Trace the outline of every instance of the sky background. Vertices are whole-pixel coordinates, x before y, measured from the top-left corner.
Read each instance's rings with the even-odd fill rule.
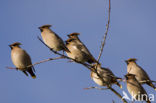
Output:
[[[53,25],[52,28],[64,40],[68,39],[66,35],[73,32],[77,32],[81,33],[80,38],[97,59],[100,49],[101,41],[105,31],[108,14],[108,0],[0,0],[0,36],[1,50],[0,54],[1,60],[0,67],[0,102],[3,103],[75,103],[112,103],[112,99],[116,103],[120,103],[121,101],[118,97],[108,90],[102,91],[93,89],[91,90],[85,90],[82,88],[93,86],[97,86],[91,79],[89,70],[78,64],[74,63],[68,63],[67,60],[61,60],[51,61],[41,64],[35,66],[37,78],[35,80],[30,77],[26,77],[22,72],[14,70],[6,69],[6,66],[15,67],[12,63],[10,53],[11,51],[8,45],[14,42],[20,42],[24,45],[20,46],[27,51],[31,57],[33,63],[52,57],[58,57],[50,52],[36,37],[41,35],[38,27],[45,24],[49,24]],[[127,70],[125,60],[129,58],[134,57],[138,59],[137,63],[146,70],[152,80],[156,80],[156,30],[156,0],[111,0],[111,21],[108,36],[100,62],[101,62],[103,67],[109,67],[116,76],[123,77]],[[123,87],[123,91],[118,86],[112,86],[119,92],[126,91],[126,84],[122,83]],[[144,85],[145,88],[149,94],[156,94],[154,90],[148,86]]]

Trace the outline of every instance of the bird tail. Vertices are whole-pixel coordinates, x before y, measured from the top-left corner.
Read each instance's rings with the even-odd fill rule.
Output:
[[[149,82],[147,82],[147,84],[156,90],[156,88],[154,84],[153,85],[151,81]]]
[[[28,76],[27,72],[25,71],[22,72],[27,76]]]
[[[28,68],[27,72],[30,74],[33,79],[37,78],[36,77],[36,76],[32,70],[32,68]]]
[[[116,82],[116,85],[120,87],[122,90],[122,86],[123,85],[119,84],[119,82]]]
[[[148,101],[147,99],[146,103],[151,103],[148,97]]]

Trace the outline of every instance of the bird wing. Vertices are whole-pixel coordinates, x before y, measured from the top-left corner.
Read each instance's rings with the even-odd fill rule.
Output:
[[[150,80],[150,79],[147,73],[142,67],[138,65],[139,69],[140,68],[143,75],[144,80]]]

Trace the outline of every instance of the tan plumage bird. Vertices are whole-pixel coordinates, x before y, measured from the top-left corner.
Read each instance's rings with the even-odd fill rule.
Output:
[[[82,43],[78,36],[79,35],[81,34],[79,33],[74,32],[74,33],[69,34],[68,37],[71,38],[76,39],[74,40],[78,43],[77,44],[81,45],[81,50],[87,54],[89,58],[90,58],[88,62],[91,63],[97,63],[97,61],[90,52],[84,44],[83,41]]]
[[[127,84],[127,88],[129,92],[131,95],[132,97],[133,95],[133,98],[139,101],[146,101],[147,103],[151,103],[149,100],[148,96],[146,92],[142,86],[137,80],[134,74],[129,74],[129,72],[126,76],[125,74]]]
[[[70,33],[72,34],[68,35],[69,39],[66,41],[66,45],[67,47],[70,51],[70,53],[67,53],[68,56],[74,59],[77,59],[78,61],[92,63],[97,63],[96,59],[94,58],[87,48],[80,40],[78,37],[79,33]]]
[[[63,41],[55,32],[50,29],[51,25],[44,25],[38,28],[40,29],[42,38],[45,44],[53,50],[55,51],[59,51],[64,50],[62,51],[70,52],[68,49],[68,47],[67,49]]]
[[[16,69],[23,71],[23,73],[27,76],[28,76],[27,72],[33,77],[31,78],[36,78],[36,76],[33,71],[35,71],[34,67],[33,66],[31,67],[26,68],[28,67],[26,66],[32,65],[31,59],[29,55],[26,51],[19,47],[21,46],[18,46],[22,44],[18,42],[16,42],[14,43],[10,45],[9,45],[11,49],[11,58],[13,63],[16,67]]]
[[[125,61],[127,64],[127,71],[128,73],[136,75],[136,79],[141,83],[139,84],[146,84],[150,86],[156,90],[156,86],[155,88],[154,84],[152,84],[151,80],[145,70],[140,67],[136,62],[137,59],[133,58],[131,58]]]
[[[121,86],[117,80],[121,80],[121,78],[115,76],[111,70],[107,68],[101,67],[101,66],[99,63],[98,65],[96,64],[93,65],[93,70],[97,68],[97,71],[99,75],[103,78],[104,82],[103,82],[95,72],[91,71],[91,77],[95,83],[101,86],[110,86],[111,88],[112,84],[115,84],[121,88],[122,88],[122,84]]]

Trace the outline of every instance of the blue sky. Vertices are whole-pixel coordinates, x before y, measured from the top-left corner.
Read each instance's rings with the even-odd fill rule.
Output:
[[[105,31],[105,26],[107,22],[108,0],[1,0],[0,7],[0,41],[2,45],[0,56],[1,57],[0,70],[0,79],[1,83],[0,90],[0,102],[3,103],[52,103],[52,102],[59,103],[65,102],[66,103],[96,103],[104,102],[111,103],[113,99],[116,103],[120,103],[121,101],[118,97],[108,90],[104,91],[96,90],[84,90],[84,88],[91,86],[98,86],[91,80],[89,71],[81,65],[74,63],[68,63],[67,60],[62,60],[52,61],[41,64],[35,66],[37,78],[34,80],[30,77],[26,77],[22,72],[14,70],[9,70],[4,67],[9,66],[14,67],[10,57],[10,49],[8,45],[17,41],[23,43],[22,48],[26,50],[31,56],[33,63],[48,58],[56,56],[47,49],[37,38],[40,33],[38,27],[44,24],[49,24],[53,25],[52,28],[64,40],[68,39],[66,35],[73,32],[77,32],[81,33],[80,38],[86,45],[93,55],[97,58],[100,49],[99,49],[103,35]],[[155,69],[156,65],[155,61],[156,55],[156,39],[156,25],[155,21],[156,15],[155,11],[156,9],[156,0],[111,0],[111,20],[109,33],[101,60],[102,66],[108,67],[113,71],[115,75],[122,77],[126,72],[126,65],[124,60],[133,57],[138,58],[138,64],[146,70],[152,80],[156,80]],[[148,93],[156,94],[154,90],[145,85],[144,86]],[[117,86],[112,86],[121,93],[122,91]],[[122,83],[124,89],[127,93],[125,83]]]

